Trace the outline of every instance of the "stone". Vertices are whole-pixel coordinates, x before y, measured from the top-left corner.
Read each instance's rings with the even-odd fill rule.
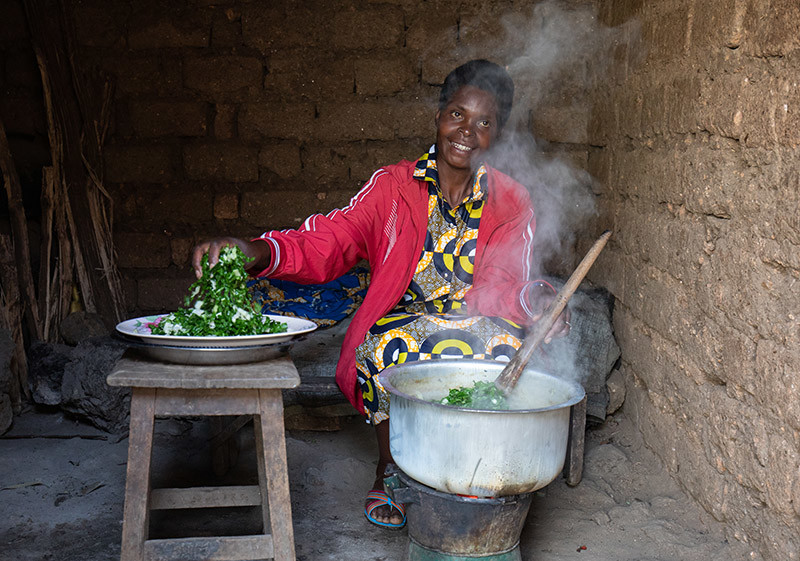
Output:
[[[66,345],[77,346],[80,342],[92,337],[98,337],[108,335],[110,331],[100,315],[88,313],[84,311],[80,311],[69,314],[61,323],[59,332]]]
[[[579,289],[572,297],[569,304],[571,328],[569,335],[540,346],[529,363],[530,367],[581,383],[587,394],[587,416],[601,422],[605,420],[609,398],[605,381],[621,354],[615,339],[611,322],[611,306],[614,298],[605,289]],[[550,278],[549,282],[558,288],[561,283],[558,279]]]
[[[611,415],[620,409],[624,401],[626,391],[624,378],[620,370],[614,370],[610,375],[606,381],[606,386],[609,399],[606,409],[606,414]]]
[[[69,362],[65,365],[61,389],[61,406],[63,410],[85,420],[96,427],[109,432],[120,432],[126,428],[129,411],[130,390],[126,388],[112,387],[106,383],[106,379],[125,350],[127,346],[108,337],[97,337],[82,342],[72,351]]]
[[[28,352],[29,382],[34,403],[54,406],[61,405],[61,390],[65,366],[70,362],[73,348],[67,345],[48,343],[37,341],[32,344]]]

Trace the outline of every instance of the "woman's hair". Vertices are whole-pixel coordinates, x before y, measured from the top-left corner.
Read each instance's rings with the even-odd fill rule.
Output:
[[[508,119],[512,108],[514,89],[514,83],[510,76],[501,66],[484,59],[479,59],[470,61],[453,70],[446,78],[442,86],[439,101],[439,110],[444,109],[458,90],[465,86],[474,86],[494,96],[497,104],[497,115],[499,128],[502,130]]]

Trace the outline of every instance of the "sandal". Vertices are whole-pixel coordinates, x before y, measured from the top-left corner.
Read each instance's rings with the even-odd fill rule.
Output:
[[[378,490],[372,490],[367,494],[367,499],[372,501],[365,506],[365,516],[371,523],[385,528],[394,529],[400,529],[406,524],[406,516],[404,506],[393,501],[384,491]],[[381,522],[371,516],[374,509],[384,505],[388,505],[402,514],[402,522],[398,523],[393,523]]]

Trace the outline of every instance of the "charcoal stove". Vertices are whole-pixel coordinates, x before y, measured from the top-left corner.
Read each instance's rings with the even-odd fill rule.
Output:
[[[519,540],[532,499],[532,493],[493,498],[468,497],[439,491],[415,481],[398,468],[393,468],[384,481],[387,491],[395,501],[405,504],[409,542],[406,561],[521,561]]]
[[[410,362],[388,367],[380,375],[382,385],[391,393],[390,450],[398,468],[384,482],[395,501],[406,505],[409,538],[408,561],[462,561],[478,559],[489,561],[520,561],[519,540],[531,502],[532,493],[550,483],[563,469],[569,433],[570,408],[584,399],[585,392],[579,384],[531,369],[525,369],[509,401],[509,410],[478,410],[443,405],[438,402],[452,388],[471,386],[477,381],[494,381],[505,366],[500,362],[459,359]]]

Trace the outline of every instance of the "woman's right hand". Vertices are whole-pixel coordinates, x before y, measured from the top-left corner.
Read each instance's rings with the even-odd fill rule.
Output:
[[[219,255],[222,248],[228,246],[239,247],[242,251],[250,260],[246,266],[246,270],[262,270],[266,268],[270,260],[271,256],[268,243],[260,241],[248,241],[237,238],[229,237],[221,237],[202,242],[194,247],[192,257],[192,264],[197,278],[202,277],[202,258],[206,253],[208,256],[209,267],[215,266],[219,260]]]

